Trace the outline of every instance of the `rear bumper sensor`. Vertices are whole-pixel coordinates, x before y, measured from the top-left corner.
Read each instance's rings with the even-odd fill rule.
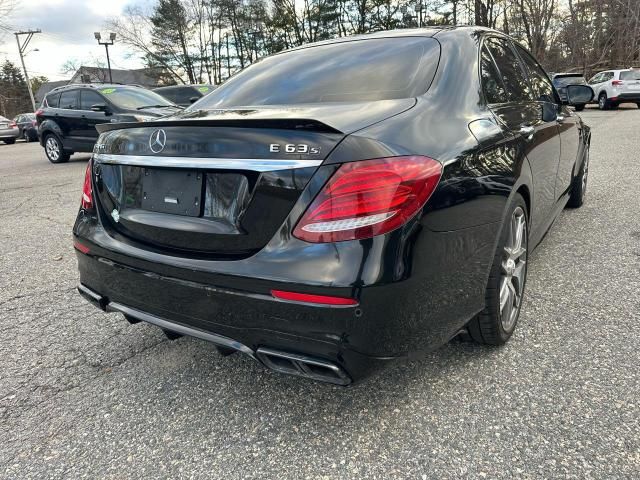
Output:
[[[289,353],[266,348],[259,348],[256,353],[261,362],[270,369],[281,373],[309,378],[315,380],[345,386],[351,384],[351,379],[347,373],[339,366],[327,361],[299,354]]]
[[[249,347],[228,337],[213,333],[161,318],[131,307],[115,302],[111,302],[105,297],[83,285],[79,285],[78,290],[81,295],[92,304],[107,312],[121,312],[129,322],[143,321],[162,328],[166,332],[172,332],[176,334],[190,336],[211,342],[224,352],[238,351],[247,355],[270,369],[280,373],[298,376],[318,381],[345,386],[352,383],[352,379],[343,368],[329,361],[301,354],[285,352],[268,348],[259,348],[255,351]]]

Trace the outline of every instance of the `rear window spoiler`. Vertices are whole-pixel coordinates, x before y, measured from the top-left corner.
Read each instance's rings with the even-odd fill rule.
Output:
[[[133,122],[111,123],[97,124],[96,128],[99,133],[103,133],[114,130],[137,128],[156,128],[181,126],[188,127],[205,127],[210,126],[221,127],[254,128],[313,131],[327,133],[344,133],[324,123],[314,119],[280,118],[257,118],[253,119],[249,118],[210,118],[204,119],[190,118],[188,119],[180,119],[154,120],[147,122]]]

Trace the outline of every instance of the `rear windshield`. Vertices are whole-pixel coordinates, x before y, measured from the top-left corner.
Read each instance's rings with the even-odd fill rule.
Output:
[[[102,95],[119,108],[132,110],[139,109],[144,109],[145,107],[164,106],[174,105],[159,94],[142,88],[128,87],[106,87],[97,90]]]
[[[620,80],[640,80],[640,70],[629,70],[631,71],[626,71],[620,72]]]
[[[564,77],[554,77],[553,82],[556,87],[560,86],[577,85],[581,85],[586,84],[586,79],[582,76],[568,76]]]
[[[190,109],[224,108],[242,106],[312,103],[394,99],[414,97],[425,92],[434,77],[440,54],[439,42],[431,38],[419,37],[405,37],[401,38],[371,39],[321,45],[271,56],[247,68],[195,104]]]

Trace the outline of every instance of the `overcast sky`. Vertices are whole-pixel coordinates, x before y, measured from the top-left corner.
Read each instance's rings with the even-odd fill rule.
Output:
[[[62,79],[71,77],[61,73],[61,67],[69,58],[87,62],[92,58],[98,58],[106,62],[104,46],[99,46],[94,37],[93,31],[104,30],[105,21],[109,18],[120,14],[125,6],[133,4],[142,5],[150,4],[154,0],[26,0],[18,2],[7,23],[18,29],[41,29],[43,33],[34,35],[28,50],[39,48],[25,57],[26,66],[30,76],[45,75],[51,80]],[[123,45],[119,45],[116,38],[116,44],[109,49],[112,68],[138,68],[143,66],[139,58],[127,58],[128,51]],[[0,62],[8,59],[20,65],[15,36],[8,33],[0,43]]]

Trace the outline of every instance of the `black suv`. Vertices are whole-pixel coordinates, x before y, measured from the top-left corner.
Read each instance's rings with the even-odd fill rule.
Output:
[[[96,125],[104,123],[130,122],[135,121],[142,122],[177,112],[182,109],[161,96],[140,86],[109,84],[75,84],[56,88],[46,96],[40,108],[36,113],[41,143],[49,160],[53,163],[65,163],[74,152],[91,152],[98,137]]]

